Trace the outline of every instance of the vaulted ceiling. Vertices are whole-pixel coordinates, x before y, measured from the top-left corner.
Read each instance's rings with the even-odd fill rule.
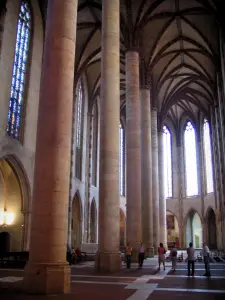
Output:
[[[220,67],[219,52],[219,29],[223,24],[218,9],[224,7],[222,1],[204,0],[120,0],[121,45],[121,110],[125,113],[125,50],[134,46],[140,52],[140,74],[142,84],[149,84],[151,92],[151,104],[157,107],[162,120],[169,116],[176,123],[185,112],[196,119],[200,111],[207,115],[210,106],[216,103],[216,84],[217,73]],[[77,23],[77,39],[75,72],[76,78],[85,72],[87,80],[90,99],[94,100],[99,93],[101,81],[100,67],[101,61],[101,0],[79,0]],[[44,15],[46,0],[40,0],[43,13]]]

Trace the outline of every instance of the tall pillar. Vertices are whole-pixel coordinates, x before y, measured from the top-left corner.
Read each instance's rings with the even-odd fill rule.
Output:
[[[184,148],[181,144],[181,139],[180,136],[177,140],[177,168],[178,178],[177,182],[178,190],[178,200],[179,214],[178,218],[179,228],[179,244],[181,248],[185,248],[187,243],[185,240],[186,240],[186,225],[184,222],[184,216],[185,218],[184,211],[184,203],[183,203],[185,187],[185,183],[184,181],[185,175],[184,160],[185,162],[184,153]]]
[[[158,141],[157,126],[158,128],[157,121],[157,110],[156,108],[152,108],[152,115],[151,113],[152,119],[151,135],[152,141],[152,193],[153,213],[153,243],[154,249],[157,249],[159,245],[159,187],[158,166]]]
[[[142,240],[142,231],[141,208],[141,153],[140,149],[141,145],[140,132],[140,101],[139,78],[139,53],[133,50],[131,50],[126,52],[126,151],[127,155],[126,159],[127,169],[126,175],[127,175],[127,223],[127,243],[130,243],[133,249],[133,259],[137,260],[137,250]]]
[[[167,249],[167,233],[166,214],[166,199],[165,188],[164,167],[164,145],[163,141],[164,137],[162,129],[158,134],[158,153],[159,173],[159,231],[160,243],[161,241],[166,249]]]
[[[42,72],[42,80],[40,90],[39,115],[39,119],[37,131],[37,140],[34,177],[34,186],[32,206],[32,220],[31,224],[29,260],[25,270],[24,284],[27,291],[33,293],[41,293],[45,294],[60,293],[67,293],[70,289],[70,268],[66,260],[67,227],[68,219],[69,186],[70,166],[71,140],[73,96],[74,69],[76,38],[77,0],[71,0],[63,1],[51,0],[48,4],[46,32]]]
[[[120,0],[103,0],[102,23],[102,53],[101,74],[102,78],[101,91],[100,116],[100,162],[99,185],[99,244],[98,253],[96,259],[96,268],[101,271],[115,271],[120,269],[121,261],[119,249],[120,219],[120,203],[119,180],[119,135],[120,113],[120,30],[119,26],[120,4]]]
[[[142,170],[141,168],[142,176],[142,213],[143,237],[143,241],[147,249],[147,256],[154,256],[153,239],[153,217],[152,194],[152,157],[151,152],[152,154],[151,141],[151,122],[150,99],[150,88],[141,88],[140,92],[141,106],[141,148]]]

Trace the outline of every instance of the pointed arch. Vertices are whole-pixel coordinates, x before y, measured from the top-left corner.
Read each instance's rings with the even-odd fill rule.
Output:
[[[71,243],[72,247],[77,248],[77,247],[80,248],[82,240],[82,204],[80,196],[79,191],[77,191],[73,199],[72,204],[72,213],[71,232]]]
[[[0,159],[0,225],[4,224],[4,222],[11,225],[5,228],[9,234],[10,242],[9,251],[19,251],[28,250],[29,246],[30,224],[30,206],[31,202],[30,193],[30,187],[28,179],[25,171],[22,164],[16,157],[12,156],[7,156]]]
[[[179,224],[177,216],[171,211],[167,210],[166,212],[167,228],[167,243],[169,248],[172,248],[175,242],[177,248],[180,248],[180,235]]]
[[[22,0],[21,2],[18,21],[17,28],[17,32],[14,58],[12,76],[11,89],[9,103],[8,113],[7,134],[18,141],[22,142],[23,134],[23,129],[25,109],[25,88],[26,84],[29,55],[31,34],[32,26],[32,19],[31,8],[29,2],[25,0]]]
[[[203,236],[202,219],[200,216],[200,215],[194,208],[190,209],[185,218],[185,226],[186,232],[185,236],[186,240],[186,247],[188,247],[190,242],[192,242],[194,247],[194,248],[198,248],[202,247],[203,240]]]
[[[94,198],[93,198],[91,203],[90,212],[90,242],[93,243],[97,243],[97,213],[96,202]]]
[[[206,216],[207,232],[207,241],[208,245],[211,250],[213,249],[217,249],[217,235],[216,220],[216,216],[214,211],[211,206],[207,210]]]
[[[189,196],[194,196],[198,195],[198,183],[197,162],[196,141],[196,132],[194,127],[191,121],[187,121],[184,128],[184,150],[185,164],[186,194],[189,198]]]

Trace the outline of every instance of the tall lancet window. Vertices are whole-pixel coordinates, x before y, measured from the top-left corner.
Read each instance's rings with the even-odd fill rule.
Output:
[[[121,123],[120,122],[119,133],[119,164],[119,171],[120,189],[120,195],[123,196],[125,195],[125,142],[125,134],[124,129]]]
[[[204,150],[205,169],[206,179],[206,189],[207,193],[212,193],[214,190],[213,181],[213,177],[212,158],[211,148],[210,129],[209,124],[207,120],[205,118],[204,121],[203,132]]]
[[[92,131],[92,185],[97,186],[97,161],[98,143],[98,114],[97,105],[97,101],[96,101],[93,108],[93,112]]]
[[[191,122],[189,121],[188,121],[185,128],[184,134],[184,138],[185,158],[185,163],[186,183],[186,195],[189,196],[193,196],[198,195],[198,183],[197,168],[196,147],[196,137],[195,130]]]
[[[165,190],[165,194],[167,198],[170,197],[172,197],[172,150],[171,145],[172,147],[171,138],[171,134],[167,126],[164,126],[163,129],[163,135],[164,161],[164,176]]]
[[[21,3],[17,27],[17,32],[15,50],[14,61],[13,66],[11,88],[8,113],[7,134],[13,138],[21,141],[23,135],[22,130],[24,110],[24,97],[26,78],[27,65],[29,53],[29,48],[31,32],[31,14],[30,7],[27,1],[22,1]]]
[[[77,85],[76,98],[76,161],[75,159],[76,165],[76,170],[75,174],[78,179],[81,179],[82,171],[82,154],[83,134],[83,99],[83,87],[82,82],[80,79]]]

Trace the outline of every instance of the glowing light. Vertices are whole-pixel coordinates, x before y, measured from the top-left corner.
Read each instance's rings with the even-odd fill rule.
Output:
[[[8,225],[12,225],[14,220],[14,213],[9,212],[5,211],[1,212],[0,213],[0,225],[4,225],[2,226]]]

